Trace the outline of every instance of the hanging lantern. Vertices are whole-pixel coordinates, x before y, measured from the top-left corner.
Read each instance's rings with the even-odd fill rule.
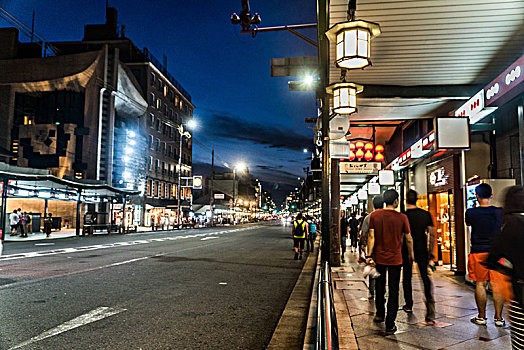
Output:
[[[335,63],[337,67],[348,69],[361,69],[371,64],[370,57],[370,40],[381,33],[379,24],[361,20],[337,23],[327,31],[326,35],[331,43],[335,43],[336,47],[336,59]]]
[[[356,94],[357,94],[363,91],[363,86],[353,83],[349,83],[344,82],[340,83],[333,84],[325,88],[328,93],[333,95],[333,112],[339,114],[350,114],[354,113],[357,109],[357,103]]]
[[[351,151],[349,153],[349,160],[352,161],[356,158],[355,152]]]
[[[355,151],[356,148],[354,143],[350,143],[349,146],[349,150],[351,151]]]
[[[357,141],[355,145],[356,149],[360,149],[359,150],[364,148],[364,142],[360,141]]]
[[[366,143],[364,149],[366,151],[371,151],[375,148],[374,147],[373,143]]]
[[[373,154],[372,152],[368,150],[368,152],[367,150],[364,156],[364,159],[367,161],[369,161],[373,159]]]
[[[363,158],[364,156],[364,151],[362,149],[358,149],[355,154],[357,159],[359,159],[359,160]]]
[[[375,152],[380,153],[384,152],[384,147],[383,145],[379,145],[379,144],[375,146]]]
[[[383,162],[384,160],[384,155],[381,153],[377,153],[375,156],[375,161],[379,162]]]

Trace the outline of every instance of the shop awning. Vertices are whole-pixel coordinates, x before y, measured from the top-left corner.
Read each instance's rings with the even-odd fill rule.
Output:
[[[113,187],[106,184],[95,184],[58,178],[52,175],[46,174],[26,174],[4,171],[0,171],[0,181],[9,180],[8,191],[8,197],[26,197],[47,198],[61,200],[76,200],[79,190],[81,193],[81,199],[85,200],[108,197],[122,197],[138,195],[140,191]]]

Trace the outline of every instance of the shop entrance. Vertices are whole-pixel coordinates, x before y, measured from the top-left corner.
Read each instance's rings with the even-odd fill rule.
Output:
[[[428,197],[428,202],[429,210],[433,218],[434,222],[436,240],[435,255],[440,265],[446,266],[453,270],[456,269],[456,247],[455,236],[456,238],[453,212],[454,214],[454,197],[452,189],[435,193],[430,193]]]

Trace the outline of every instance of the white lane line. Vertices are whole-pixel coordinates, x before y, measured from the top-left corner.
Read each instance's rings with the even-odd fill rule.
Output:
[[[216,239],[219,237],[204,237],[206,238],[202,238],[199,240],[203,241],[212,239]]]
[[[122,265],[138,261],[149,259],[151,257],[140,257],[142,258],[137,258],[121,262],[119,262],[107,265],[104,267],[117,266]]]
[[[127,310],[122,308],[100,307],[85,314],[68,321],[56,327],[44,332],[39,335],[28,340],[15,346],[10,348],[9,350],[17,349],[57,335],[65,332],[103,319],[122,312]]]
[[[37,243],[33,245],[37,246],[48,246],[55,245],[55,243]]]
[[[146,244],[169,240],[173,241],[182,239],[197,238],[202,237],[216,238],[218,237],[209,237],[212,236],[251,230],[257,228],[257,226],[228,230],[209,232],[198,234],[180,236],[172,237],[154,238],[137,240],[125,242],[119,242],[108,244],[93,245],[80,247],[59,249],[50,250],[8,255],[1,256],[1,245],[0,248],[0,261],[4,261],[28,258],[49,256],[54,255],[71,253],[84,252],[92,250],[104,249],[142,244]]]

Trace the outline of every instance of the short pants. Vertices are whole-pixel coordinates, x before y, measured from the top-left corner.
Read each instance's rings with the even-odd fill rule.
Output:
[[[295,238],[294,236],[293,240],[294,244],[294,248],[297,248],[304,249],[305,243],[305,238]]]

